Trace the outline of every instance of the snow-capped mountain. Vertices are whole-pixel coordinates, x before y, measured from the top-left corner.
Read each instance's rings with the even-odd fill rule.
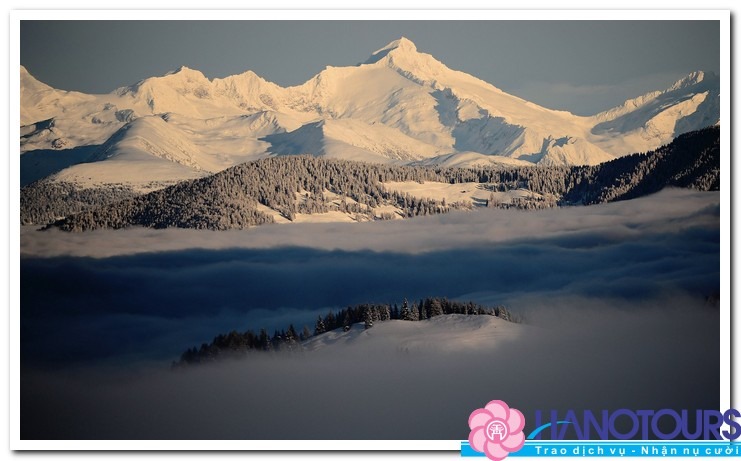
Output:
[[[493,163],[554,165],[594,164],[637,151],[647,151],[670,141],[679,134],[719,122],[719,77],[697,71],[666,90],[650,93],[625,102],[618,107],[588,118],[549,109],[518,98],[466,73],[452,70],[428,54],[419,52],[413,43],[403,37],[386,45],[356,67],[328,67],[302,85],[284,88],[267,81],[250,71],[221,79],[208,79],[201,72],[184,67],[160,77],[152,77],[102,96],[56,90],[37,80],[21,67],[21,153],[30,159],[22,164],[24,178],[39,179],[51,170],[45,161],[53,149],[56,179],[84,184],[167,182],[202,176],[242,162],[269,156],[309,153],[328,157],[377,162],[436,164],[462,166]],[[95,152],[80,165],[81,148]]]

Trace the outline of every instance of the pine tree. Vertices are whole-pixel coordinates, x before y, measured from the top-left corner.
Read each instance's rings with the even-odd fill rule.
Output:
[[[339,327],[337,314],[336,316],[334,312],[330,311],[329,311],[325,318],[326,331],[330,331],[335,329]]]
[[[290,342],[292,341],[296,341],[298,337],[298,335],[292,323],[291,325],[290,323],[288,331],[286,332],[285,337],[286,341]]]
[[[435,298],[434,298],[430,300],[430,308],[429,317],[439,316],[444,314],[443,308],[442,304],[439,299]]]
[[[311,332],[308,326],[306,325],[304,325],[301,335],[301,341],[304,341],[308,339],[312,336]]]
[[[423,300],[420,300],[418,307],[419,316],[419,320],[425,320],[428,318],[427,315],[426,308],[425,308]]]
[[[320,314],[316,322],[314,333],[315,335],[319,335],[326,332],[327,330],[326,326],[321,316]]]
[[[270,338],[267,333],[267,332],[264,328],[260,330],[259,340],[259,344],[262,349],[268,351],[272,349],[271,345],[272,346]]]
[[[281,334],[278,330],[275,330],[270,342],[273,349],[278,350],[280,350],[282,345],[285,333]]]
[[[343,330],[345,331],[349,331],[353,322],[352,323],[352,319],[349,308],[347,309],[343,318],[343,324],[342,322]]]
[[[290,324],[288,330],[281,333],[282,341],[282,345],[289,351],[294,351],[300,348],[298,343],[299,339],[299,336],[294,327],[293,324]]]
[[[364,326],[366,330],[371,328],[372,326],[373,328],[373,314],[372,309],[371,307],[367,307],[364,311]]]
[[[404,301],[399,315],[401,320],[412,320],[407,300],[405,299]]]
[[[419,312],[417,307],[413,302],[409,307],[409,320],[414,321],[418,321],[419,319]]]

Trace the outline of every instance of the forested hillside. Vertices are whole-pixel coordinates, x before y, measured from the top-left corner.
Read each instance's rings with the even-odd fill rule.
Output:
[[[636,154],[594,166],[572,167],[570,172],[580,178],[564,194],[564,202],[571,203],[594,204],[635,198],[656,192],[667,186],[705,190],[720,190],[720,130],[717,126],[678,136],[672,143],[647,154]]]
[[[587,205],[634,198],[658,191],[667,186],[686,187],[702,190],[720,190],[720,170],[719,127],[712,127],[680,136],[675,141],[652,152],[632,155],[594,166],[514,167],[495,166],[476,168],[433,168],[372,164],[307,156],[281,156],[238,165],[206,178],[183,182],[139,197],[126,189],[80,191],[69,185],[34,183],[21,190],[21,223],[26,224],[46,224],[51,223],[63,230],[75,231],[136,226],[159,228],[175,227],[218,230],[241,229],[274,222],[276,215],[292,221],[300,214],[312,214],[336,211],[351,215],[358,221],[393,218],[389,211],[377,212],[378,207],[390,207],[404,218],[447,212],[452,209],[466,209],[474,206],[469,202],[450,203],[388,190],[383,183],[408,182],[477,183],[491,192],[524,189],[534,193],[532,197],[509,203],[488,203],[489,206],[512,207],[527,209],[572,205]]]
[[[302,351],[302,342],[312,337],[337,329],[348,331],[353,324],[362,323],[365,329],[372,328],[375,322],[391,320],[422,321],[436,316],[453,314],[470,315],[492,315],[508,321],[518,322],[521,320],[503,306],[489,308],[470,302],[451,301],[445,298],[425,298],[416,303],[410,303],[405,299],[400,306],[396,304],[364,304],[335,311],[330,311],[323,317],[319,315],[312,330],[307,324],[299,332],[292,323],[286,328],[269,333],[263,328],[258,332],[249,329],[243,332],[234,330],[226,334],[218,334],[210,344],[203,343],[200,347],[192,347],[184,352],[174,366],[181,366],[212,362],[228,358],[239,358],[255,352],[286,351]]]

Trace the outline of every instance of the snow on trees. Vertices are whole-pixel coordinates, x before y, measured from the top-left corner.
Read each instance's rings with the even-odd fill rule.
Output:
[[[375,209],[380,206],[394,206],[406,218],[447,212],[453,209],[471,209],[472,203],[449,203],[388,190],[383,186],[384,182],[440,182],[452,184],[473,182],[492,192],[485,204],[490,207],[532,209],[578,204],[587,205],[634,198],[655,192],[666,186],[684,187],[702,190],[720,190],[719,127],[712,127],[678,136],[672,143],[648,153],[630,155],[592,166],[491,166],[461,169],[457,168],[387,165],[327,159],[308,156],[286,156],[264,159],[235,166],[201,179],[186,181],[139,196],[127,187],[80,189],[71,184],[42,181],[21,188],[21,224],[51,224],[65,231],[81,231],[105,228],[115,229],[137,225],[154,228],[174,227],[217,230],[242,229],[275,222],[273,215],[266,213],[262,207],[268,207],[287,219],[294,220],[299,213],[308,214],[337,211],[351,215],[358,221],[393,218],[387,211],[376,215]],[[495,192],[521,190],[525,192],[509,201],[497,201]],[[324,194],[336,197],[330,200]]]
[[[303,350],[303,343],[312,336],[316,336],[339,329],[346,333],[351,330],[353,324],[362,323],[366,330],[374,327],[376,323],[392,320],[418,321],[431,319],[439,315],[459,314],[464,315],[492,315],[511,322],[519,322],[520,319],[503,306],[489,308],[470,302],[451,301],[445,298],[424,298],[417,304],[411,304],[405,299],[400,310],[397,305],[383,304],[363,304],[349,307],[336,311],[329,311],[325,317],[318,316],[314,335],[310,331],[308,326],[304,327],[299,336],[291,323],[287,329],[276,330],[271,338],[263,327],[257,335],[251,329],[241,333],[235,331],[217,335],[210,344],[203,343],[199,348],[193,347],[185,350],[173,367],[216,361],[226,358],[246,356],[253,352],[273,352],[278,351],[298,353]]]

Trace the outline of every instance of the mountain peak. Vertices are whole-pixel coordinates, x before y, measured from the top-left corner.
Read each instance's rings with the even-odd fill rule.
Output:
[[[364,64],[371,64],[379,61],[392,52],[412,53],[416,53],[417,51],[416,45],[410,40],[402,36],[402,37],[391,42],[382,48],[379,49],[372,53],[370,57]]]
[[[26,66],[20,65],[20,84],[22,89],[25,88],[31,91],[40,91],[49,89],[53,89],[52,88],[35,78],[25,67]]]
[[[709,78],[711,79],[716,76],[711,72],[706,72],[699,70],[690,73],[677,81],[670,87],[670,91],[684,88],[701,83],[702,82]]]
[[[208,171],[268,155],[311,153],[349,159],[386,162],[424,161],[426,165],[486,165],[495,163],[592,164],[634,152],[648,151],[671,141],[676,135],[717,123],[719,119],[719,77],[709,72],[687,73],[674,90],[654,91],[592,117],[578,117],[563,111],[553,111],[511,95],[467,73],[450,68],[405,37],[398,37],[373,53],[368,63],[350,67],[328,67],[302,84],[283,88],[249,71],[228,77],[209,79],[199,71],[182,66],[164,76],[151,77],[115,91],[112,95],[92,95],[54,90],[36,81],[21,67],[22,120],[24,125],[55,118],[64,133],[68,148],[103,143],[134,116],[170,114],[167,134],[160,123],[151,126],[153,139],[159,136],[162,144],[178,151],[165,155],[153,141],[145,150],[159,159],[181,155],[173,138],[192,139],[191,155],[202,156],[197,165]],[[54,142],[62,135],[29,127],[21,139],[22,151],[58,148]],[[284,120],[256,116],[261,111],[270,111]],[[208,138],[209,149],[200,142]]]
[[[406,51],[416,51],[417,49],[415,44],[410,40],[403,36],[398,39],[391,42],[380,50],[379,51],[385,50],[389,50],[398,49]]]
[[[38,81],[27,69],[25,66],[21,65],[20,68],[20,73],[21,83],[23,84],[24,81]]]
[[[174,75],[181,75],[186,77],[205,78],[204,74],[198,70],[192,69],[186,66],[182,65],[176,69],[166,73],[165,76]]]

